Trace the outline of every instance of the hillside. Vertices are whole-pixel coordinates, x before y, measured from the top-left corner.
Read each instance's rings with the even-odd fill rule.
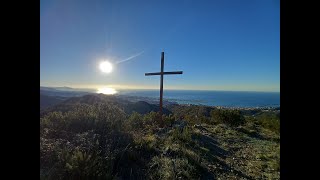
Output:
[[[159,106],[154,104],[150,104],[144,101],[132,102],[116,96],[110,96],[102,94],[89,94],[91,95],[86,95],[79,97],[73,97],[67,98],[63,101],[58,101],[61,102],[57,105],[53,103],[51,103],[51,99],[57,99],[51,96],[48,100],[48,96],[43,96],[45,98],[41,100],[44,103],[50,104],[51,106],[47,106],[47,108],[40,112],[42,113],[40,114],[44,114],[51,111],[60,111],[65,112],[69,110],[74,106],[78,104],[84,104],[93,105],[99,103],[104,103],[113,105],[118,107],[124,111],[125,113],[130,114],[134,112],[137,112],[141,114],[145,114],[154,111],[152,112],[156,112],[159,110]],[[172,112],[167,109],[168,108],[163,108],[163,113],[165,114],[169,114]],[[42,97],[42,95],[41,97],[40,95],[40,100]]]
[[[70,98],[48,108],[42,112],[40,119],[40,179],[160,179],[280,179],[280,116],[277,111],[264,111],[260,110],[254,111],[253,115],[236,110],[199,106],[172,105],[167,108],[170,115],[164,115],[164,127],[159,126],[157,114],[151,111],[157,110],[158,106],[143,102],[131,102],[112,96],[98,94]]]

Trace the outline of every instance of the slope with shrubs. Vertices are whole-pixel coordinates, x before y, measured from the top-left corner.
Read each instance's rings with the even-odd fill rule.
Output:
[[[176,106],[172,110],[173,114],[163,116],[165,126],[160,128],[158,113],[152,112],[142,114],[135,112],[127,113],[115,103],[99,101],[88,103],[74,99],[65,107],[52,109],[41,116],[40,121],[40,179],[47,179],[187,179],[280,179],[280,161],[280,117],[272,112],[260,112],[254,116],[246,115],[237,110],[220,110],[201,106],[181,107]]]

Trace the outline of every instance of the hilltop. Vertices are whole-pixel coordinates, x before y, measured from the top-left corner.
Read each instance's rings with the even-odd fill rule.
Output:
[[[97,179],[101,178],[108,179],[112,178],[127,179],[240,179],[280,179],[280,113],[278,109],[270,110],[255,109],[249,110],[224,109],[213,107],[194,105],[183,105],[171,104],[166,106],[166,114],[164,118],[165,125],[162,129],[158,124],[157,111],[159,106],[141,101],[133,102],[114,96],[109,96],[101,94],[90,94],[79,97],[74,97],[56,100],[49,99],[51,104],[41,109],[40,124],[40,173],[41,179],[55,179],[59,178],[74,179]],[[48,99],[45,95],[40,97],[43,98]]]

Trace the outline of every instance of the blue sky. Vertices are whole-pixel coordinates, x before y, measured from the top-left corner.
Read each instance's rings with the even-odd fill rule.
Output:
[[[173,1],[165,0],[89,0],[40,0],[40,86],[63,86],[87,88],[94,88],[102,86],[117,88],[159,89],[159,76],[143,76],[147,72],[160,72],[160,59],[161,51],[165,51],[165,71],[184,71],[184,75],[172,75],[164,77],[164,89],[230,90],[251,91],[280,91],[280,5],[279,0],[200,0],[177,0]],[[112,74],[103,74],[98,68],[101,61],[105,59],[113,63],[126,59],[138,53],[142,54],[128,61],[114,65]]]

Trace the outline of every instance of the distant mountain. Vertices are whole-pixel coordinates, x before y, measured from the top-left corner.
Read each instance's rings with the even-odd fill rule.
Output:
[[[135,102],[130,104],[129,103],[125,110],[128,113],[137,112],[141,114],[145,114],[153,111],[156,112],[160,111],[159,110],[159,106],[154,104],[150,104],[144,101],[137,101],[139,102]],[[168,108],[163,108],[163,113],[168,115],[169,114],[172,112],[167,109]]]
[[[40,94],[40,109],[44,109],[51,106],[58,104],[65,100],[67,98],[55,96],[49,96],[42,94]]]
[[[63,86],[65,87],[48,87],[40,86],[40,90],[56,91],[76,91],[89,92],[93,92],[97,91],[95,89],[85,88],[74,88]]]
[[[75,91],[76,89],[68,87],[54,87],[54,89],[62,91]]]
[[[79,104],[89,104],[91,105],[97,103],[106,103],[115,105],[124,110],[128,115],[135,111],[142,114],[148,113],[152,111],[157,112],[159,111],[159,107],[158,102],[153,99],[148,98],[144,97],[138,97],[122,95],[114,95],[110,96],[110,95],[99,94],[90,92],[75,90],[74,88],[66,87],[46,87],[40,86],[40,104],[41,114],[52,111],[60,111],[64,112],[70,110],[74,105]],[[166,108],[163,108],[163,114],[169,114],[172,112]],[[165,101],[163,105],[171,104]]]
[[[159,99],[151,97],[134,96],[130,95],[125,95],[121,94],[116,96],[120,97],[118,98],[124,99],[129,101],[134,102],[144,101],[150,104],[154,104],[158,105],[159,103]],[[163,100],[163,106],[178,104],[178,103],[171,101]]]
[[[86,92],[74,91],[63,91],[55,90],[57,91],[53,90],[40,90],[40,94],[43,94],[49,96],[53,96],[68,97],[77,97],[89,94],[91,94],[90,92]]]
[[[65,103],[63,104],[89,104],[91,105],[97,103],[112,103],[116,102],[115,98],[112,96],[108,96],[100,94],[89,94],[91,95],[86,95],[79,97],[72,97],[63,102]]]
[[[52,87],[46,87],[40,86],[40,91],[56,91],[58,90]]]
[[[152,111],[156,111],[155,112],[159,111],[159,106],[154,104],[151,104],[147,102],[143,101],[132,102],[127,100],[123,98],[120,98],[116,96],[112,96],[101,94],[92,94],[88,95],[85,95],[81,97],[73,97],[68,99],[64,102],[62,103],[67,104],[77,104],[82,103],[87,104],[102,103],[106,103],[113,104],[119,107],[125,111],[126,113],[130,114],[135,111],[136,112],[143,114],[148,113]],[[169,114],[171,112],[167,109],[165,107],[163,111],[165,114]]]
[[[48,96],[52,96],[69,97],[79,97],[90,94],[97,94],[95,90],[93,89],[78,89],[67,87],[46,87],[40,86],[40,93]],[[159,103],[159,99],[155,98],[147,97],[135,96],[123,94],[120,92],[112,96],[116,96],[116,97],[121,99],[130,101],[131,102],[135,102],[144,101],[150,104],[154,104],[158,105]],[[164,106],[172,104],[178,104],[175,102],[171,101],[163,100],[163,104]]]
[[[46,87],[40,86],[40,94],[41,94],[49,96],[53,96],[68,97],[77,97],[82,96],[88,94],[90,94],[94,92],[93,90],[77,89],[72,88],[68,87]]]

